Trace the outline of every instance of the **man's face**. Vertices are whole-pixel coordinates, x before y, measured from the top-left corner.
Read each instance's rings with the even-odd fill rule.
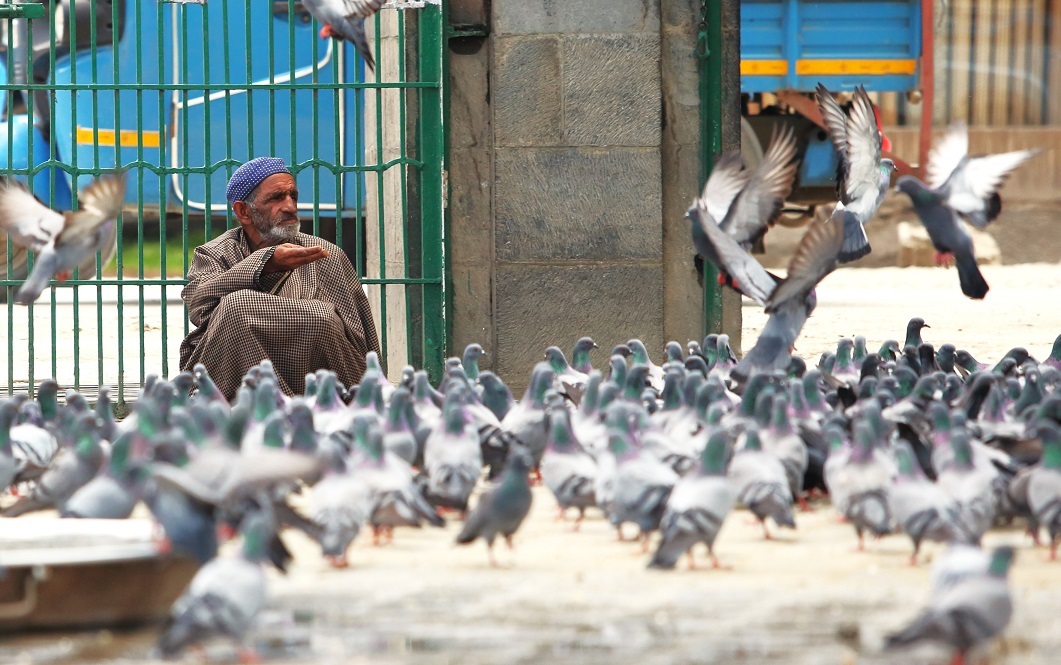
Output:
[[[298,190],[293,177],[289,174],[281,173],[270,176],[260,184],[255,193],[246,201],[248,213],[252,223],[261,236],[261,242],[266,245],[276,245],[292,240],[299,232],[299,220],[297,212]]]

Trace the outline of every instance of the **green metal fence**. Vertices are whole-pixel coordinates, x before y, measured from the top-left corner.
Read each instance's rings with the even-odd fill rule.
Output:
[[[50,289],[32,306],[13,305],[10,298],[34,259],[9,241],[0,251],[7,264],[0,272],[9,347],[0,368],[9,392],[27,389],[52,375],[63,385],[91,393],[99,384],[115,387],[119,402],[133,396],[148,374],[172,375],[178,371],[178,348],[190,327],[180,294],[195,246],[238,224],[224,203],[224,185],[232,171],[249,157],[270,154],[285,158],[300,186],[305,230],[334,241],[348,252],[370,296],[389,371],[409,362],[439,376],[446,352],[445,238],[444,9],[438,2],[390,2],[367,26],[376,56],[376,72],[365,69],[351,45],[318,37],[319,27],[299,2],[209,0],[205,4],[160,0],[50,0],[43,2],[0,5],[2,35],[0,159],[2,171],[29,184],[37,196],[57,209],[77,208],[77,189],[101,174],[125,171],[129,187],[115,262],[100,267],[100,257]]]

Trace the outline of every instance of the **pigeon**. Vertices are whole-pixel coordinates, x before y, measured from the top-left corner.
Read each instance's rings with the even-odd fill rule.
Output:
[[[375,60],[365,32],[364,21],[379,12],[385,0],[305,0],[303,4],[307,11],[323,26],[320,32],[321,38],[333,37],[339,40],[352,42],[364,60],[367,67],[373,71],[375,67]]]
[[[555,374],[554,387],[560,394],[569,399],[576,405],[580,402],[588,381],[588,376],[570,366],[561,349],[555,346],[551,346],[546,349],[544,357]]]
[[[765,310],[769,317],[754,347],[746,354],[732,371],[730,376],[743,383],[756,372],[786,369],[790,361],[791,351],[807,319],[818,303],[814,290],[818,283],[836,267],[837,256],[843,240],[843,227],[831,221],[814,223],[805,234],[789,264],[787,277],[769,294]]]
[[[948,496],[944,491],[925,477],[908,443],[901,441],[895,445],[898,468],[898,474],[889,492],[889,505],[896,522],[910,538],[914,546],[910,561],[911,565],[916,565],[922,541],[926,539],[947,542],[958,542],[973,545],[978,539],[965,524],[959,504]]]
[[[470,343],[465,349],[462,359],[462,365],[469,380],[474,382],[478,380],[480,374],[479,361],[481,358],[487,355],[482,346],[476,343]]]
[[[959,221],[959,217],[982,230],[1001,211],[1001,200],[997,192],[1009,174],[1038,151],[1024,150],[978,157],[968,156],[968,132],[964,122],[956,121],[930,152],[927,168],[927,183],[909,174],[898,179],[897,188],[908,195],[936,250],[942,255],[952,254],[958,270],[961,289],[966,296],[975,299],[983,299],[990,288],[976,264],[972,237]]]
[[[475,430],[470,424],[466,408],[456,399],[454,391],[447,399],[441,426],[428,436],[424,452],[424,466],[427,476],[426,498],[433,505],[465,511],[470,496],[479,478],[483,462],[479,438]]]
[[[856,88],[850,109],[846,114],[825,86],[819,82],[816,91],[817,102],[839,158],[837,168],[837,192],[839,201],[832,214],[832,219],[844,226],[844,242],[838,257],[839,263],[848,263],[869,254],[871,249],[864,227],[881,205],[889,188],[891,175],[895,170],[895,163],[890,159],[881,157],[883,135],[879,128],[876,113],[863,85]]]
[[[967,570],[957,576],[949,577],[945,571],[937,577],[937,583],[943,581],[934,591],[928,607],[905,628],[886,637],[884,647],[887,652],[922,641],[931,641],[946,644],[956,650],[954,663],[964,663],[968,653],[984,645],[1004,630],[1012,619],[1013,605],[1007,578],[1015,553],[1012,547],[998,547],[992,553],[987,569],[983,571]],[[945,559],[941,566],[948,565]]]
[[[101,266],[108,264],[116,251],[117,221],[125,198],[126,182],[124,174],[99,177],[80,191],[79,198],[79,211],[59,213],[42,204],[16,181],[8,179],[0,188],[0,227],[10,233],[14,242],[35,252],[37,256],[32,271],[15,295],[15,301],[21,304],[29,304],[37,300],[53,275],[61,281],[67,280],[76,268],[92,266],[93,256],[98,252],[102,253]]]
[[[583,518],[586,508],[597,505],[594,491],[597,475],[597,466],[593,458],[585,452],[576,439],[572,428],[570,416],[566,408],[552,408],[548,414],[548,439],[547,446],[540,468],[543,482],[554,495],[562,513],[569,508],[576,508],[579,512],[573,529],[577,530]]]
[[[91,413],[81,414],[74,425],[73,446],[63,449],[29,492],[1,514],[5,517],[15,517],[30,512],[52,508],[60,508],[75,492],[94,478],[102,465],[104,456],[95,426],[96,416]]]
[[[135,484],[146,477],[146,471],[138,464],[130,464],[132,433],[115,440],[110,449],[110,456],[104,473],[98,475],[76,491],[69,498],[60,508],[60,516],[65,517],[100,519],[126,519],[131,515],[138,501],[138,496],[134,488]]]
[[[735,493],[732,485],[725,475],[728,458],[728,439],[723,430],[717,430],[709,437],[700,458],[699,467],[678,481],[671,493],[660,525],[661,541],[648,567],[667,569],[673,568],[682,553],[689,552],[690,567],[694,566],[693,547],[700,542],[705,544],[714,567],[720,567],[712,547],[725,519],[732,508],[735,500]]]
[[[775,456],[763,450],[759,432],[753,428],[748,428],[740,435],[736,452],[730,465],[728,476],[735,490],[738,502],[752,512],[762,525],[765,539],[772,539],[765,521],[770,516],[779,527],[796,528],[792,510],[793,498],[783,464]]]
[[[175,603],[159,637],[158,646],[163,656],[169,658],[179,655],[185,648],[215,636],[229,637],[240,645],[241,659],[248,663],[256,656],[246,643],[247,634],[266,603],[266,577],[261,563],[268,555],[267,545],[275,534],[276,528],[272,515],[267,511],[249,513],[241,526],[243,541],[239,556],[213,558],[198,571],[185,592]]]
[[[572,354],[571,367],[577,371],[587,375],[593,371],[592,363],[590,359],[590,352],[594,349],[600,348],[591,337],[581,337],[575,344]]]
[[[501,423],[501,428],[515,437],[531,453],[533,468],[538,468],[545,450],[546,442],[545,405],[546,393],[554,384],[555,374],[550,365],[540,361],[534,368],[526,391],[522,400],[510,409]]]
[[[493,544],[498,534],[503,537],[511,550],[513,546],[513,536],[529,513],[533,501],[528,477],[532,464],[531,456],[526,451],[516,448],[509,456],[504,470],[497,485],[483,492],[456,539],[457,544],[468,544],[481,537],[487,543],[491,567],[498,567],[493,551]]]
[[[607,509],[609,520],[620,532],[624,522],[633,522],[638,526],[643,545],[647,547],[649,534],[658,529],[670,494],[679,477],[672,467],[647,450],[636,445],[629,432],[615,428],[611,432],[609,438],[609,449],[616,463],[611,489],[611,500]]]
[[[832,501],[839,512],[850,521],[856,532],[859,550],[864,549],[863,533],[867,531],[878,537],[890,534],[894,526],[889,504],[889,491],[895,470],[894,466],[876,445],[876,439],[869,422],[861,421],[854,424],[854,442],[849,450],[835,448],[831,450],[826,465],[826,481]],[[826,436],[834,442],[842,441],[842,433],[836,426],[827,430]]]
[[[1058,542],[1061,537],[1061,431],[1053,424],[1040,425],[1039,434],[1043,444],[1042,464],[1031,472],[1027,490],[1028,502],[1037,524],[1046,528],[1050,539],[1050,559],[1056,559]]]
[[[14,455],[11,444],[10,433],[11,425],[19,410],[19,404],[13,400],[5,400],[0,405],[0,492],[6,491],[14,482],[20,471],[21,463]]]
[[[511,391],[497,375],[489,371],[482,371],[479,377],[479,386],[482,390],[480,397],[484,405],[491,410],[499,421],[503,421],[506,416],[515,404]]]

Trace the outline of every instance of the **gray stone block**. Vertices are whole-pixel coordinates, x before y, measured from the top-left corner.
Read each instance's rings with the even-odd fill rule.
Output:
[[[581,148],[526,149],[498,148],[495,153],[495,191],[494,195],[496,256],[499,261],[608,260],[627,259],[660,261],[662,256],[660,154],[658,148],[585,149]]]
[[[494,29],[497,34],[572,33],[657,33],[660,27],[659,0],[493,0]]]
[[[495,141],[497,145],[558,145],[562,137],[562,96],[558,37],[511,37],[497,39],[495,43],[495,60],[492,95],[494,111]]]
[[[660,39],[658,35],[624,35],[620,36],[576,36],[563,38],[564,139],[572,145],[645,146],[659,145],[661,128]]]
[[[450,106],[449,144],[452,149],[481,147],[488,149],[492,132],[490,110],[490,48],[484,47],[475,52],[462,52],[451,49],[449,70],[450,82]]]
[[[518,397],[525,388],[532,368],[550,344],[560,346],[569,357],[574,342],[582,335],[592,336],[601,348],[590,357],[596,367],[605,367],[611,347],[634,337],[642,339],[658,363],[662,355],[662,278],[660,265],[608,265],[574,266],[506,265],[498,267],[496,275],[497,351],[494,362],[500,374],[512,387]]]

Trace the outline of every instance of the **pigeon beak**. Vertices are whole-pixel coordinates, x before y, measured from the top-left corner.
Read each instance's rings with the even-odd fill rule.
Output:
[[[925,324],[924,323],[923,328],[931,328],[931,326],[927,324]]]

